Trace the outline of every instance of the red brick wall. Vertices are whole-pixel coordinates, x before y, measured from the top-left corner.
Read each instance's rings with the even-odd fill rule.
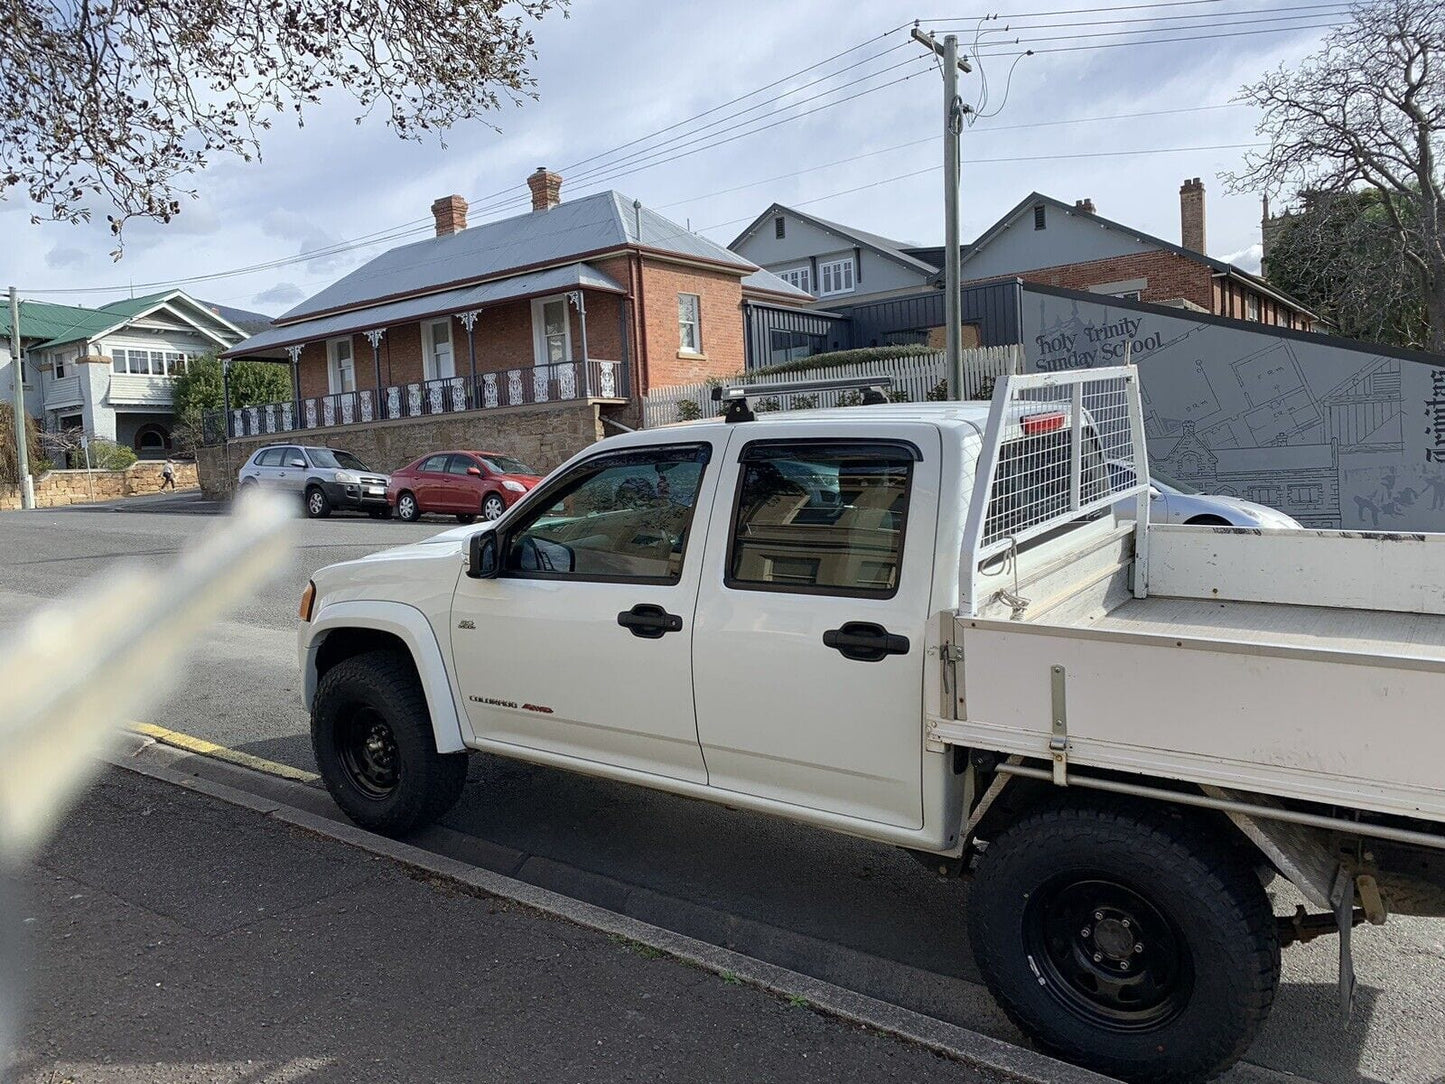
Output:
[[[1147,278],[1148,285],[1141,295],[1141,300],[1155,303],[1183,298],[1215,312],[1214,279],[1209,267],[1171,252],[1157,251],[1026,271],[1020,275],[1024,280],[1078,290],[1086,290],[1096,285]]]
[[[690,383],[713,377],[726,377],[742,372],[745,366],[741,283],[738,274],[679,266],[643,257],[642,264],[642,299],[645,310],[645,344],[642,393],[650,387]],[[678,316],[678,293],[692,293],[700,296],[701,356],[681,355]]]

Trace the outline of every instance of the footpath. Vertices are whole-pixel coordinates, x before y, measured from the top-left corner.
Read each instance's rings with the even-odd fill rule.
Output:
[[[608,1081],[973,1082],[991,1078],[928,1050],[815,1011],[799,997],[789,1000],[614,936],[573,924],[171,784],[109,767],[21,881],[20,913],[0,918],[25,924],[29,1004],[10,1080],[22,1084],[221,1081],[266,1084],[344,1081]]]

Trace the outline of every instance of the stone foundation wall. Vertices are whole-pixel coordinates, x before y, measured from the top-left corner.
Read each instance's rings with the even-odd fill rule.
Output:
[[[230,440],[227,445],[197,449],[201,488],[207,497],[220,500],[232,494],[240,467],[258,447],[287,443],[322,445],[351,452],[370,468],[389,473],[430,452],[452,449],[486,450],[515,456],[544,474],[605,435],[597,404],[580,401],[564,402],[343,426]]]
[[[119,499],[125,497],[158,492],[162,483],[163,462],[146,461],[136,463],[122,471],[54,470],[37,477],[34,482],[36,507],[53,507]],[[193,490],[199,487],[197,464],[189,462],[175,462],[175,482],[177,490]],[[20,509],[22,505],[21,490],[17,485],[0,484],[0,510]]]

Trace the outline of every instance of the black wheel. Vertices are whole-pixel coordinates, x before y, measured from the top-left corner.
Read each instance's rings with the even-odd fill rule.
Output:
[[[331,504],[325,493],[320,487],[312,486],[305,491],[305,508],[308,518],[323,518],[329,516],[331,512]]]
[[[471,513],[459,513],[455,515],[458,522],[464,524],[469,524],[474,522],[476,518],[476,515]]]
[[[414,494],[408,491],[404,491],[399,494],[396,507],[399,518],[406,522],[414,522],[419,519],[421,512]]]
[[[1215,515],[1200,515],[1191,518],[1185,521],[1185,525],[1231,526],[1230,522],[1225,518]]]
[[[368,512],[371,518],[381,520],[390,520],[392,513],[390,507],[383,509],[373,509]]]
[[[438,754],[423,690],[409,660],[392,651],[379,650],[348,658],[325,673],[318,687],[311,720],[313,750],[324,781],[336,804],[354,821],[366,829],[397,836],[436,820],[456,803],[466,779],[467,753]]]
[[[493,521],[501,517],[505,510],[505,504],[500,496],[494,493],[487,495],[482,504],[482,517],[488,521]]]
[[[969,900],[970,935],[976,960],[994,996],[1017,1025],[1047,1050],[1073,1062],[1128,1081],[1168,1084],[1207,1080],[1242,1056],[1270,1011],[1280,972],[1275,920],[1261,883],[1237,849],[1194,823],[1145,806],[1047,808],[1027,816],[992,839],[979,861]]]

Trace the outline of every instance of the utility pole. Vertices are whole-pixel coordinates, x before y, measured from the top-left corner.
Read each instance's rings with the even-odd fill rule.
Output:
[[[961,399],[965,391],[961,348],[961,318],[959,210],[960,138],[966,109],[958,95],[958,73],[972,70],[966,58],[959,57],[957,35],[946,35],[941,46],[930,34],[925,34],[915,25],[911,36],[942,59],[944,91],[945,313],[946,330],[945,349],[952,399]]]
[[[9,290],[10,324],[10,346],[13,392],[13,419],[17,445],[18,480],[20,484],[23,508],[31,511],[35,508],[33,481],[31,477],[28,458],[27,419],[24,404],[24,387],[19,320],[19,306],[16,288],[12,285]]]

